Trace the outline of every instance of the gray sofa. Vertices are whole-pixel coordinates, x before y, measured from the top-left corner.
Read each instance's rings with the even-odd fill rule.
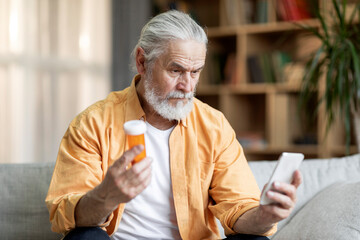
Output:
[[[279,231],[271,238],[276,240],[287,239],[360,239],[360,155],[354,155],[344,158],[321,160],[305,160],[301,166],[301,171],[304,177],[304,182],[298,190],[298,203],[291,217],[279,223]],[[36,163],[34,164],[0,164],[0,180],[2,184],[0,191],[0,239],[6,240],[37,239],[61,239],[61,235],[51,232],[48,214],[44,201],[54,166],[54,163]],[[276,163],[272,161],[249,162],[260,187],[266,183]]]

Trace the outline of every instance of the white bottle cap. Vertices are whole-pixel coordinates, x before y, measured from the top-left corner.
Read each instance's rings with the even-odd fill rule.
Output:
[[[146,131],[146,125],[144,121],[140,120],[132,120],[124,123],[124,130],[127,135],[140,135],[145,133]]]

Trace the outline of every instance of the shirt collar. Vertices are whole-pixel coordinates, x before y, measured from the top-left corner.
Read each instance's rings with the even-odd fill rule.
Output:
[[[185,127],[187,127],[187,120],[189,116],[191,113],[191,111],[188,116],[180,120],[180,124],[181,124]]]
[[[144,119],[145,121],[145,113],[142,107],[141,106],[139,98],[136,89],[136,83],[140,81],[141,76],[138,73],[133,79],[128,91],[127,97],[126,108],[125,121],[135,120]]]

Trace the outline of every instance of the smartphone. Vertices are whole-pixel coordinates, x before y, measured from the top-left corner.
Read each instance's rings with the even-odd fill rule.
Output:
[[[289,184],[292,182],[294,173],[299,167],[305,156],[301,153],[295,153],[283,152],[279,158],[276,166],[269,180],[265,189],[264,190],[261,195],[260,202],[261,205],[267,205],[273,203],[273,201],[269,199],[266,195],[267,192],[272,189],[273,186],[272,186],[275,181],[289,183]]]

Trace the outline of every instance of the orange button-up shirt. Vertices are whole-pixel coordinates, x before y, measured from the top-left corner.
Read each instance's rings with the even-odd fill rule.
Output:
[[[216,224],[215,217],[219,219],[227,235],[235,233],[232,228],[238,217],[248,210],[259,205],[259,199],[260,191],[245,158],[243,151],[232,128],[222,113],[195,99],[193,111],[177,124],[171,134],[169,139],[170,157],[170,167],[175,210],[180,234],[183,239],[214,239],[219,238],[219,232]],[[108,169],[124,152],[127,148],[123,124],[127,121],[146,117],[138,98],[135,86],[140,77],[136,75],[130,87],[122,91],[111,93],[105,100],[97,102],[78,115],[70,124],[61,142],[57,160],[46,200],[53,231],[65,233],[75,227],[75,206],[84,194],[99,184],[103,180]],[[116,231],[121,219],[125,204],[120,204],[118,208],[109,216],[108,220],[103,226],[109,235]],[[277,229],[273,228],[266,235],[273,234]]]

